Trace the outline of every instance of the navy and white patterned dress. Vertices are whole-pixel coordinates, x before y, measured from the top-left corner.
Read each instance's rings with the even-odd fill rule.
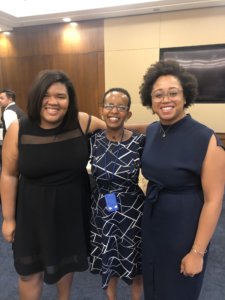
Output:
[[[133,134],[129,140],[119,143],[110,141],[106,138],[105,131],[100,131],[91,137],[91,157],[92,173],[96,181],[96,186],[93,191],[91,207],[92,211],[91,222],[91,246],[90,269],[92,273],[98,273],[102,275],[102,287],[107,288],[110,278],[114,277],[118,277],[125,281],[127,284],[131,284],[134,277],[142,273],[141,268],[141,221],[144,195],[138,184],[138,179],[141,160],[145,137],[139,134]],[[104,195],[110,192],[116,194],[119,208],[117,212],[107,212]]]

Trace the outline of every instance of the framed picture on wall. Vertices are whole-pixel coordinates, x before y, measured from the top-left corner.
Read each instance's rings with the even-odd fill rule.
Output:
[[[225,44],[220,44],[216,45],[212,45],[196,46],[185,47],[163,48],[160,49],[160,59],[167,60],[171,59],[177,61],[185,68],[197,77],[199,89],[199,94],[196,100],[196,103],[225,103]]]

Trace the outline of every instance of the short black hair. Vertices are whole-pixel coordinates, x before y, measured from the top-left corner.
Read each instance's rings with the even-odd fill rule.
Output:
[[[40,113],[43,99],[49,87],[54,83],[60,82],[60,83],[64,84],[67,90],[69,97],[69,105],[68,110],[65,116],[64,115],[63,125],[65,129],[72,129],[74,125],[78,123],[78,116],[77,99],[75,89],[71,81],[68,76],[64,71],[58,70],[44,70],[39,73],[34,82],[30,90],[28,97],[27,109],[28,117],[32,122],[40,123]]]
[[[110,93],[113,92],[118,92],[123,94],[127,96],[128,100],[128,107],[130,110],[131,102],[131,97],[129,93],[126,89],[119,87],[114,87],[109,89],[104,93],[104,95],[103,96],[100,104],[103,105],[105,101],[106,96]]]
[[[139,92],[143,106],[152,107],[152,99],[151,95],[154,83],[161,76],[167,75],[171,75],[177,78],[182,86],[184,95],[186,102],[184,106],[186,108],[193,104],[198,94],[198,83],[196,77],[185,69],[177,62],[173,60],[164,60],[166,61],[160,60],[162,61],[157,62],[149,67],[143,77],[143,81],[140,87]]]
[[[4,88],[2,89],[0,89],[0,93],[5,93],[7,97],[7,98],[11,98],[15,103],[16,98],[16,94],[13,90]]]

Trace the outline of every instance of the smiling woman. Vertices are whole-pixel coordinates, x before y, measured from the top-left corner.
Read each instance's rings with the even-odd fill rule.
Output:
[[[130,285],[132,299],[140,300],[142,293],[141,246],[141,223],[144,195],[138,184],[140,161],[144,143],[144,136],[140,134],[135,134],[124,128],[124,124],[131,116],[130,108],[131,100],[129,92],[122,88],[113,88],[105,92],[100,108],[100,113],[106,124],[107,128],[91,137],[91,157],[92,173],[96,181],[92,196],[91,209],[92,213],[91,218],[91,247],[90,266],[91,272],[101,274],[102,276],[102,286],[106,291],[107,296],[109,300],[116,300],[116,292],[119,278]]]
[[[33,84],[28,97],[27,113],[29,117],[24,117],[18,122],[13,123],[6,134],[2,152],[3,156],[3,161],[1,179],[1,188],[3,219],[2,231],[5,239],[13,244],[14,264],[19,277],[19,288],[20,298],[25,300],[32,299],[40,299],[43,285],[43,278],[46,283],[58,285],[59,299],[68,300],[70,293],[73,276],[73,272],[86,270],[88,266],[89,243],[90,183],[86,168],[89,157],[88,139],[86,133],[105,127],[104,122],[92,116],[90,125],[87,114],[78,112],[76,94],[71,81],[64,72],[56,70],[46,70],[39,73]]]
[[[176,122],[181,119],[185,116],[184,107],[186,101],[183,94],[183,90],[180,83],[178,79],[172,75],[164,75],[166,76],[161,76],[156,80],[151,94],[152,100],[152,110],[159,116],[162,125],[170,125]]]
[[[212,130],[194,120],[184,110],[193,103],[197,94],[197,82],[195,77],[174,61],[160,61],[150,66],[145,75],[140,89],[140,93],[143,105],[151,108],[159,117],[159,121],[148,126],[145,145],[142,160],[142,173],[148,181],[142,224],[143,238],[143,265],[144,293],[146,299],[171,300],[198,300],[201,288],[208,255],[209,245],[221,212],[225,181],[225,159],[224,148],[221,142]]]
[[[44,96],[40,113],[41,119],[41,121],[40,125],[42,128],[49,129],[56,127],[63,121],[64,117],[67,112],[69,104],[69,96],[66,88],[64,84],[57,82],[58,83],[53,83],[49,88]]]

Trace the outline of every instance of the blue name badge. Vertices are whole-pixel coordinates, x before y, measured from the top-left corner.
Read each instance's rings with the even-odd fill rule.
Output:
[[[111,212],[118,211],[118,205],[115,193],[109,193],[111,194],[106,194],[104,195],[106,204],[106,208],[108,212]]]

